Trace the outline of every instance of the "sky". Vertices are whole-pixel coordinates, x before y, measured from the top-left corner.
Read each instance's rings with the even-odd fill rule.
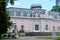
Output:
[[[26,8],[30,9],[31,5],[34,4],[41,4],[42,5],[42,9],[46,9],[47,11],[51,10],[54,5],[55,7],[55,0],[19,0],[15,1],[14,5],[11,5],[9,2],[7,7],[13,7],[22,8]]]

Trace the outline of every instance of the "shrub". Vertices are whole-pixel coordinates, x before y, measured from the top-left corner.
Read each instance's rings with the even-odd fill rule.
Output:
[[[24,33],[24,30],[20,30],[19,33]]]

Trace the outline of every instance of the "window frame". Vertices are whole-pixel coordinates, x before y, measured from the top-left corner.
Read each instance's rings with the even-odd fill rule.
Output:
[[[39,30],[39,25],[37,23],[35,26],[35,30]]]
[[[58,30],[60,31],[60,26],[58,26]]]
[[[48,25],[45,25],[45,30],[49,30],[49,29]]]

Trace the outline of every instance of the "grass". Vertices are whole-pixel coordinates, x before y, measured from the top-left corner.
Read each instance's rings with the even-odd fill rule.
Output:
[[[52,39],[52,36],[38,36],[37,38],[49,39]],[[56,40],[60,40],[60,36],[56,36]]]
[[[56,40],[60,40],[60,36],[56,38]]]
[[[52,36],[38,36],[37,38],[49,39],[52,39]]]

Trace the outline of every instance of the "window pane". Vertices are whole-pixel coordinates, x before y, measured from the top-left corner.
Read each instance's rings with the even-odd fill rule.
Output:
[[[18,11],[16,15],[17,16],[21,16],[21,15]]]
[[[48,30],[48,26],[47,24],[45,29]]]
[[[32,17],[32,14],[30,14],[30,17]]]
[[[35,30],[39,30],[39,25],[35,25]]]
[[[55,31],[55,26],[53,26],[53,31]]]
[[[58,26],[58,30],[60,30],[60,26]]]
[[[14,29],[17,29],[17,25],[14,25]]]
[[[23,16],[26,17],[27,17],[27,13],[24,13]]]
[[[24,28],[24,25],[21,25],[21,30],[25,29]]]

